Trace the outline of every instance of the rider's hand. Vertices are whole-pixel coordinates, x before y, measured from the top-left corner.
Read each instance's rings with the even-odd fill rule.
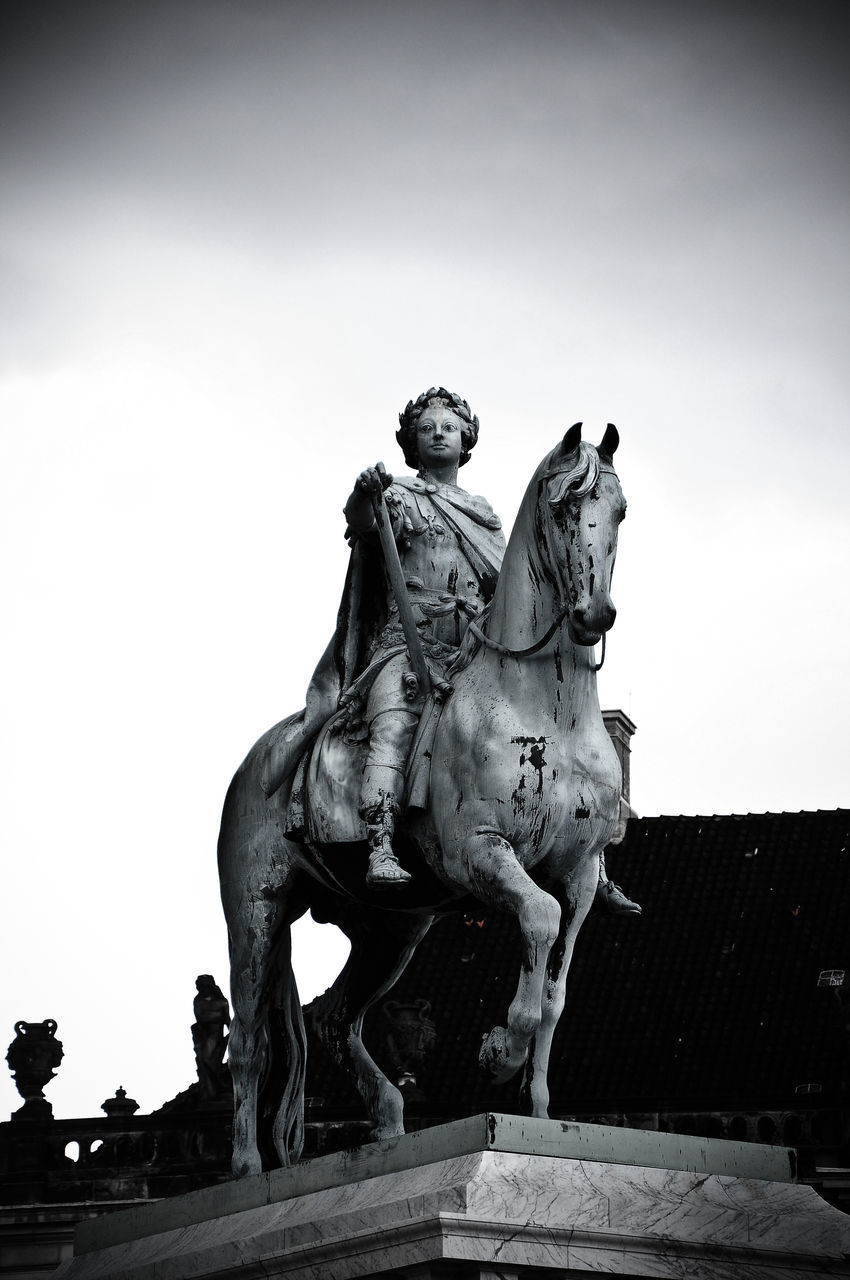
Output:
[[[344,509],[350,530],[356,533],[364,533],[374,527],[375,517],[373,502],[386,489],[392,484],[393,478],[386,470],[382,462],[378,462],[374,467],[367,468],[361,472],[355,483],[353,491]]]
[[[379,461],[375,466],[364,469],[359,475],[354,488],[365,494],[378,496],[392,484],[393,476],[387,472],[383,463]]]

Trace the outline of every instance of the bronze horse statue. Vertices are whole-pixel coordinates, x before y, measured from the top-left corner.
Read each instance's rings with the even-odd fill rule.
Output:
[[[228,1047],[234,1087],[233,1168],[238,1176],[297,1161],[302,1149],[306,1031],[291,964],[290,925],[309,909],[319,921],[336,923],[351,940],[351,955],[332,987],[311,1006],[316,1029],[333,1058],[351,1076],[368,1111],[376,1140],[403,1133],[403,1097],[371,1058],[361,1038],[364,1015],[393,986],[437,914],[469,907],[470,898],[516,918],[524,951],[517,986],[503,1024],[484,1036],[479,1061],[499,1082],[524,1069],[524,1096],[533,1116],[548,1116],[547,1070],[553,1035],[561,1014],[573,946],[595,896],[599,856],[618,824],[621,770],[599,708],[593,647],[615,622],[610,586],[625,500],[612,462],[619,435],[610,424],[598,449],[582,441],[578,423],[539,464],[522,501],[487,615],[470,624],[433,743],[427,809],[410,811],[396,838],[414,879],[391,893],[364,886],[365,851],[354,844],[311,847],[283,835],[288,784],[269,797],[261,785],[261,766],[273,728],[252,749],[234,777],[225,801],[219,844],[221,894],[229,931],[233,1016]]]

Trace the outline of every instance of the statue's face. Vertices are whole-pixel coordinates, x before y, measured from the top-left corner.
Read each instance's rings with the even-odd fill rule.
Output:
[[[442,402],[432,401],[426,406],[417,423],[417,444],[420,463],[423,468],[444,467],[458,464],[462,450],[462,420]]]

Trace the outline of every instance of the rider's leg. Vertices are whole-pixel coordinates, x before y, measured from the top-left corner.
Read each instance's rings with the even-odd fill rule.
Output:
[[[614,914],[631,914],[638,915],[642,914],[642,908],[638,903],[631,900],[624,892],[621,887],[608,879],[605,863],[605,856],[604,851],[599,855],[599,872],[595,898],[595,902]]]
[[[367,710],[370,734],[369,750],[361,787],[360,814],[366,825],[370,852],[367,883],[374,885],[392,885],[405,883],[412,877],[400,867],[391,845],[403,793],[406,761],[418,721],[418,710],[403,700],[402,677],[407,668],[406,658],[389,662],[378,676],[371,690]]]
[[[599,874],[594,902],[614,914],[628,914],[639,915],[643,912],[639,904],[631,900],[620,887],[608,879],[605,863],[605,850],[599,855]],[[621,795],[617,825],[607,847],[620,844],[625,837],[628,822],[634,814],[625,798]]]

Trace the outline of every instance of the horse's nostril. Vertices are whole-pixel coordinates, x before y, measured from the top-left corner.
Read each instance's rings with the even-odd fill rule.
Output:
[[[572,613],[572,623],[579,631],[592,632],[603,632],[608,630],[613,626],[616,616],[616,608],[610,603],[600,604],[594,609],[584,606],[576,606]]]

